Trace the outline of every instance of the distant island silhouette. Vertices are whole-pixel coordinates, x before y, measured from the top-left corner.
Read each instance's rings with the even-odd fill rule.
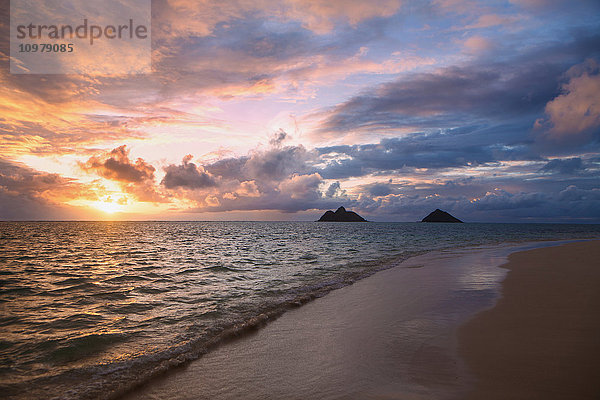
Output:
[[[421,222],[436,222],[457,223],[464,223],[460,220],[448,213],[439,209],[432,212],[424,218],[423,218]]]
[[[369,222],[356,213],[352,211],[347,211],[342,205],[334,212],[330,210],[326,211],[317,222]]]

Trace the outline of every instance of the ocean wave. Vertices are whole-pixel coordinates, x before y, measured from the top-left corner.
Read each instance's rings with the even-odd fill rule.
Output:
[[[113,344],[125,341],[128,339],[127,335],[118,333],[95,333],[93,334],[88,334],[68,339],[69,340],[60,341],[56,349],[49,353],[47,361],[51,363],[65,363],[81,359],[101,352]]]
[[[46,323],[38,325],[39,330],[47,329],[58,330],[64,329],[68,330],[79,329],[92,328],[105,319],[106,318],[99,314],[85,313],[78,313],[62,318],[54,319]]]
[[[125,275],[121,275],[103,280],[103,282],[108,283],[119,283],[136,282],[147,281],[150,279],[143,276],[138,275],[126,274]]]
[[[85,277],[69,277],[69,278],[56,282],[53,284],[60,286],[74,286],[78,284],[89,282],[92,279]]]
[[[61,296],[67,293],[79,292],[84,293],[95,292],[102,288],[99,284],[92,282],[85,282],[65,287],[51,290],[47,290],[41,293],[44,295],[55,296]]]
[[[104,306],[103,309],[116,314],[121,314],[125,315],[143,313],[147,311],[151,310],[158,305],[155,303],[129,303],[125,304],[113,304]]]
[[[0,363],[11,367],[2,372],[3,397],[23,398],[113,398],[159,373],[197,358],[214,347],[259,328],[288,310],[386,268],[407,257],[434,249],[505,240],[512,235],[500,232],[503,228],[497,224],[492,227],[471,225],[469,230],[445,227],[439,232],[428,226],[413,224],[364,224],[352,232],[339,226],[304,223],[129,223],[105,225],[101,223],[57,223],[40,226],[32,223],[31,230],[46,231],[38,242],[26,238],[14,246],[4,255],[17,280],[4,289],[24,288],[30,291],[16,294],[0,292],[0,301],[16,315],[0,320],[12,343],[1,354]],[[28,269],[29,260],[15,259],[24,249],[33,253],[42,267]],[[555,235],[542,226],[521,237],[541,237]],[[146,248],[131,252],[138,241]],[[51,245],[61,257],[46,250]],[[69,242],[61,240],[71,230]],[[69,252],[76,245],[77,252]]]
[[[230,266],[220,265],[217,265],[213,266],[209,266],[202,269],[217,272],[228,272],[226,273],[233,272],[242,272],[246,271],[245,269],[237,268]]]

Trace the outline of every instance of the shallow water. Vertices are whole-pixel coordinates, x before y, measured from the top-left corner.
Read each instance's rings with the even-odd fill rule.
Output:
[[[502,242],[600,237],[600,225],[508,224],[328,223],[290,222],[0,222],[0,388],[9,398],[109,398],[154,375],[197,357],[226,336],[249,329],[288,309],[417,254],[436,249],[498,243]]]
[[[483,246],[436,251],[410,258],[397,266],[335,291],[300,308],[289,311],[263,329],[217,348],[185,367],[159,377],[125,396],[124,400],[144,400],[174,398],[182,400],[287,399],[383,399],[440,400],[461,399],[471,390],[474,380],[458,355],[456,330],[476,313],[493,306],[499,295],[500,283],[508,270],[496,267],[508,261],[506,256],[512,252],[562,243],[558,242],[536,242],[530,244]]]

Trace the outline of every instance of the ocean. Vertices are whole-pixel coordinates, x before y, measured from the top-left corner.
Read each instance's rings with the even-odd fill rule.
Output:
[[[475,224],[258,222],[0,222],[0,390],[4,398],[55,398],[68,399],[113,398],[161,373],[197,358],[224,340],[252,331],[288,310],[381,270],[392,267],[409,257],[440,249],[538,241],[600,238],[600,225],[542,224]]]

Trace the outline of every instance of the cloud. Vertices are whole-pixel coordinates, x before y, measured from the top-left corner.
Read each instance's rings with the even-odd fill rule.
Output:
[[[586,189],[581,189],[574,185],[570,185],[559,193],[559,200],[564,201],[575,201],[579,202],[584,201],[589,201],[600,202],[600,188]]]
[[[547,195],[540,193],[526,193],[524,192],[513,194],[502,189],[496,188],[492,191],[489,191],[482,197],[471,200],[471,202],[477,210],[495,210],[518,209],[525,209],[537,207],[543,204],[547,199]]]
[[[97,197],[91,186],[79,183],[73,179],[66,178],[59,175],[35,170],[24,165],[6,160],[0,159],[0,220],[29,220],[65,219],[82,218],[89,215],[73,207],[65,206],[64,203],[75,199],[84,198],[96,201]]]
[[[301,146],[280,147],[275,141],[269,149],[255,149],[248,155],[220,160],[203,166],[219,184],[206,193],[183,195],[194,205],[190,212],[213,212],[251,210],[278,210],[284,212],[296,212],[302,210],[335,208],[341,202],[377,219],[411,220],[436,208],[443,208],[471,220],[505,221],[509,216],[512,221],[531,220],[527,218],[558,218],[557,210],[575,218],[584,217],[581,213],[564,209],[557,193],[572,180],[583,186],[580,190],[586,190],[598,184],[597,174],[592,173],[596,161],[593,157],[582,163],[585,170],[579,170],[579,160],[546,160],[531,152],[527,143],[504,144],[496,142],[494,136],[489,144],[479,127],[472,127],[453,131],[440,131],[427,134],[416,133],[399,138],[383,139],[378,143],[321,147],[308,151]],[[548,174],[563,170],[572,172],[560,182],[544,180]],[[351,177],[355,180],[347,180],[343,189],[340,180],[328,183],[328,179],[346,179]],[[377,180],[378,176],[386,177],[384,181]]]
[[[530,11],[545,13],[554,13],[560,10],[566,13],[572,12],[574,10],[579,11],[590,12],[590,9],[598,9],[598,3],[594,0],[583,0],[576,2],[565,0],[510,0],[510,3],[512,3]]]
[[[244,181],[243,183],[242,181],[238,190],[236,190],[235,194],[240,197],[260,197],[261,194],[255,181]]]
[[[329,198],[338,197],[345,197],[346,195],[346,191],[341,188],[341,185],[339,181],[338,181],[331,183],[327,189],[324,195]]]
[[[160,33],[162,37],[169,35],[209,36],[220,24],[238,19],[247,18],[252,15],[259,15],[264,18],[277,19],[282,22],[291,21],[299,21],[303,27],[319,34],[329,34],[335,26],[341,24],[349,24],[354,26],[363,21],[377,17],[389,17],[398,11],[401,5],[401,0],[380,0],[375,8],[370,4],[360,0],[235,0],[226,2],[218,1],[168,0],[153,4],[153,14],[160,16]]]
[[[367,193],[372,196],[375,197],[387,196],[396,192],[396,191],[393,185],[389,183],[375,183],[363,186],[363,190],[366,190]]]
[[[522,19],[522,17],[515,15],[486,14],[477,17],[479,18],[473,23],[460,28],[463,29],[481,29],[488,28],[500,25],[503,26],[509,26]]]
[[[269,144],[274,147],[280,147],[283,142],[288,136],[286,132],[282,129],[278,129],[280,130],[274,134],[269,141]]]
[[[190,162],[191,156],[185,157],[181,165],[170,165],[165,168],[165,176],[161,184],[168,189],[188,189],[168,194],[192,204],[191,212],[214,212],[248,210],[277,210],[285,212],[293,212],[315,208],[331,207],[332,201],[320,191],[324,182],[319,172],[312,172],[312,161],[315,155],[306,151],[302,146],[281,146],[280,141],[275,140],[268,149],[255,149],[245,156],[233,157],[198,166]],[[340,189],[337,194],[344,194]],[[277,137],[284,138],[284,134]]]
[[[600,220],[600,213],[598,209],[600,202],[600,189],[581,189],[572,184],[564,189],[557,192],[538,192],[534,191],[511,193],[505,190],[497,188],[481,197],[471,201],[471,212],[475,214],[486,215],[490,218],[494,216],[499,220],[503,217],[516,221],[527,221],[544,220],[548,221],[577,220],[584,222],[592,222]],[[464,209],[469,211],[468,206]]]
[[[243,181],[253,181],[260,188],[274,188],[282,181],[294,174],[304,174],[310,170],[309,162],[316,156],[300,145],[296,146],[281,146],[279,141],[271,142],[271,147],[264,149],[255,149],[250,151],[248,155],[227,158],[203,165],[203,167],[208,174],[219,179],[223,188],[232,183],[236,185]]]
[[[0,147],[4,155],[16,157],[25,153],[41,153],[48,154],[81,152],[82,148],[105,141],[139,137],[143,135],[127,126],[124,110],[115,111],[113,107],[100,104],[94,95],[100,85],[93,78],[76,75],[53,75],[51,80],[44,75],[11,75],[5,70],[0,70],[0,136]],[[111,115],[93,115],[89,109],[101,108]]]
[[[75,180],[66,178],[59,175],[35,170],[18,163],[0,159],[0,188],[8,193],[18,194],[33,197],[37,197],[49,192],[59,192],[63,194],[61,197],[68,194],[72,195],[80,193],[80,189],[85,186],[77,184]]]
[[[279,180],[287,177],[294,173],[303,172],[309,155],[303,146],[287,146],[280,149],[275,148],[265,151],[254,151],[244,165],[244,174],[249,177],[264,180]]]
[[[277,210],[285,212],[338,207],[340,203],[382,217],[410,220],[437,207],[457,212],[457,217],[503,220],[503,215],[519,220],[536,215],[580,217],[594,205],[599,172],[596,99],[598,66],[585,58],[597,60],[600,40],[593,17],[597,5],[557,1],[521,1],[522,7],[463,0],[420,2],[384,0],[376,4],[362,1],[238,0],[227,1],[153,0],[154,74],[116,77],[74,76],[14,76],[0,71],[0,152],[6,157],[27,159],[31,153],[58,156],[67,153],[81,157],[82,170],[101,177],[87,187],[65,177],[25,169],[3,176],[2,197],[11,204],[37,204],[46,211],[58,200],[69,201],[101,194],[104,201],[131,202],[131,195],[141,201],[170,202],[171,209],[196,211]],[[226,137],[231,153],[178,161],[189,151],[214,151]],[[136,150],[146,152],[136,160],[123,144],[138,138],[146,139]],[[564,17],[555,10],[587,9],[587,19]],[[267,119],[293,114],[298,123],[294,128]],[[266,146],[255,146],[264,131],[277,131]],[[8,40],[3,40],[0,58],[6,67]],[[101,191],[100,185],[115,188],[115,181],[124,193]],[[534,140],[551,143],[541,152]],[[552,12],[552,24],[539,27]],[[535,120],[541,125],[532,133]]]
[[[545,111],[548,116],[547,120],[541,119],[536,122],[536,128],[544,129],[543,138],[549,140],[564,143],[583,143],[598,139],[600,132],[600,65],[595,59],[588,59],[583,63],[572,67],[566,74],[570,81],[562,85],[561,94],[547,103]]]
[[[398,0],[385,0],[379,1],[375,7],[370,3],[365,2],[361,0],[289,0],[291,7],[286,13],[287,18],[297,19],[303,22],[303,26],[319,34],[325,34],[331,32],[336,22],[344,21],[354,26],[360,22],[366,20],[376,17],[388,17],[396,13],[400,9],[402,1]]]
[[[173,189],[182,188],[191,190],[208,188],[217,186],[217,183],[212,175],[206,172],[202,167],[198,167],[193,163],[189,162],[192,158],[191,154],[183,158],[182,164],[178,165],[172,164],[164,168],[166,173],[161,182],[163,186],[169,189]]]
[[[134,195],[137,200],[147,202],[153,202],[160,203],[169,201],[158,191],[155,184],[154,167],[141,158],[138,158],[134,161],[129,158],[130,151],[124,144],[109,151],[104,152],[92,156],[84,163],[79,163],[80,169],[89,173],[94,173],[106,179],[118,182],[122,190],[127,193]]]
[[[464,41],[464,46],[467,53],[477,54],[482,52],[487,51],[493,48],[493,42],[485,37],[475,35],[470,37]]]
[[[278,186],[280,192],[289,196],[293,199],[316,199],[322,196],[318,190],[319,186],[322,182],[322,178],[317,172],[309,175],[293,175],[289,178],[281,182]]]
[[[431,187],[428,191],[402,189],[403,193],[392,193],[381,196],[372,196],[363,192],[354,203],[354,209],[373,215],[375,220],[390,220],[413,221],[419,220],[435,208],[443,209],[467,222],[504,222],[567,221],[596,222],[600,221],[600,188],[583,189],[573,185],[554,191],[510,191],[500,188],[494,188],[472,198],[464,194],[450,195],[444,192],[444,186]]]
[[[561,95],[560,82],[568,69],[597,53],[600,36],[577,31],[569,40],[546,42],[534,46],[522,47],[517,51],[499,46],[494,53],[486,57],[474,58],[462,63],[425,72],[404,74],[392,81],[367,88],[345,101],[323,112],[319,128],[312,133],[315,140],[344,142],[353,141],[366,141],[381,135],[390,136],[405,134],[412,132],[430,132],[436,130],[454,130],[458,127],[477,125],[496,132],[493,140],[498,144],[514,142],[520,135],[522,141],[539,140],[540,133],[532,132],[533,123],[551,109],[547,104]],[[578,110],[574,104],[591,100],[595,92],[583,92],[583,83],[592,84],[595,77],[588,66],[587,73],[571,71],[569,76],[581,76],[581,83],[575,81],[569,88],[575,93],[564,101],[572,107],[560,107],[564,110]],[[575,114],[586,118],[573,118],[586,127],[596,125],[595,112],[592,108],[586,115],[585,111]],[[548,144],[545,149],[539,148],[534,151],[543,151],[545,155],[562,154],[565,146]],[[593,133],[581,134],[581,140],[574,140],[571,149],[590,142]]]
[[[540,71],[539,65],[525,64],[520,66],[500,65],[473,65],[461,67],[447,67],[432,73],[415,74],[365,92],[335,107],[323,122],[319,133],[327,135],[335,133],[357,131],[381,131],[402,128],[420,129],[427,128],[443,128],[459,126],[480,119],[509,121],[539,114],[547,101],[556,94],[556,79],[560,74],[560,69],[556,66],[549,65]]]
[[[93,172],[105,178],[112,180],[129,183],[138,183],[154,179],[155,168],[140,158],[134,162],[129,159],[129,151],[126,147],[126,145],[122,145],[108,152],[98,155],[90,157],[85,163],[80,163],[80,168],[87,172]]]
[[[538,171],[543,172],[547,172],[549,173],[556,172],[564,174],[572,174],[576,173],[585,169],[582,159],[578,157],[572,157],[574,158],[562,159],[555,159],[551,160],[546,164]]]
[[[499,136],[498,132],[477,127],[472,127],[460,130],[439,131],[428,133],[417,132],[400,138],[386,138],[375,144],[328,146],[315,149],[319,154],[323,165],[319,171],[325,179],[341,179],[356,176],[363,176],[373,173],[381,173],[387,171],[398,171],[404,168],[424,168],[430,170],[466,167],[471,167],[510,160],[540,160],[539,156],[532,152],[527,143],[515,141],[515,139]]]

